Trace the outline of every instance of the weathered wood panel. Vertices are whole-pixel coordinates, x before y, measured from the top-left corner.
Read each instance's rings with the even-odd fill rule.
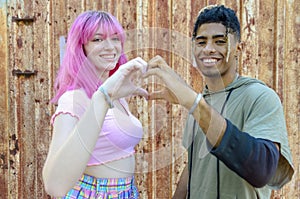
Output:
[[[0,198],[8,198],[9,190],[8,186],[9,180],[9,175],[8,171],[9,165],[9,143],[8,126],[8,103],[7,105],[8,99],[8,92],[9,94],[8,87],[8,61],[9,57],[8,52],[8,39],[7,28],[0,28],[0,59],[1,57],[0,66],[0,94],[1,92],[0,99],[0,130],[1,128],[0,135],[0,186]],[[7,11],[6,4],[0,1],[0,27],[7,27]]]
[[[30,71],[34,71],[33,64],[33,22],[29,21],[19,21],[19,19],[29,18],[33,18],[31,2],[25,1],[15,1],[8,4],[8,13],[10,17],[8,18],[9,36],[9,88],[10,92],[9,97],[9,133],[10,140],[9,144],[10,150],[15,152],[10,154],[9,181],[9,196],[13,198],[23,198],[34,193],[35,186],[34,182],[36,180],[34,176],[36,171],[35,158],[34,126],[34,117],[33,110],[35,110],[33,97],[34,95],[34,87],[33,76],[17,75],[12,74],[12,70],[18,70],[22,72],[26,70]],[[25,184],[28,188],[23,188]]]
[[[258,1],[254,0],[222,0],[184,1],[160,0],[148,1],[136,0],[132,1],[118,0],[109,1],[105,0],[100,1],[88,0],[77,1],[73,0],[53,0],[47,1],[9,0],[0,2],[0,69],[5,72],[0,74],[0,91],[5,94],[0,96],[0,128],[4,130],[0,135],[0,198],[49,198],[44,191],[41,174],[51,137],[51,127],[49,123],[54,107],[49,101],[53,95],[52,86],[61,59],[62,45],[71,24],[77,15],[86,10],[95,9],[108,11],[117,17],[126,31],[127,39],[125,51],[129,59],[139,56],[147,60],[158,54],[164,57],[177,72],[198,91],[202,91],[203,85],[202,78],[192,66],[190,43],[193,25],[199,10],[204,6],[211,4],[221,3],[231,7],[236,10],[241,22],[242,36],[244,43],[244,50],[240,58],[239,72],[244,75],[255,77],[264,81],[278,93],[283,103],[287,123],[289,140],[294,160],[295,172],[293,180],[282,189],[274,192],[272,198],[300,198],[299,159],[299,113],[299,37],[300,30],[299,1],[279,0]],[[129,99],[132,111],[144,125],[145,133],[144,138],[136,149],[137,170],[136,179],[141,198],[149,199],[164,198],[171,198],[180,174],[186,162],[186,154],[181,145],[182,130],[186,116],[186,110],[179,106],[169,104],[161,101],[149,102],[137,97],[133,97]],[[148,89],[152,90],[159,87],[159,79],[151,78],[140,84],[149,84]],[[34,75],[17,75],[12,71],[18,69],[23,73],[26,69]],[[32,18],[33,22],[16,22],[15,18]]]

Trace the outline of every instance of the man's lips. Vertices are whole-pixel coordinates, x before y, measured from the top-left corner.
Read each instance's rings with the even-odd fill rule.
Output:
[[[216,58],[202,58],[201,61],[205,64],[213,64],[217,63],[220,59]]]

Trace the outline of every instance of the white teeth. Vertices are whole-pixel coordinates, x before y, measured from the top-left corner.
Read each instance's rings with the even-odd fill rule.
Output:
[[[100,55],[102,58],[107,59],[111,59],[115,58],[115,55]]]
[[[203,62],[208,63],[216,63],[217,61],[217,59],[203,59]]]

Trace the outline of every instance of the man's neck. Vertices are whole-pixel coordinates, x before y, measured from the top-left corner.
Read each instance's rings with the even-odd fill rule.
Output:
[[[233,73],[225,77],[220,76],[218,77],[205,77],[205,81],[207,86],[210,91],[214,91],[214,92],[218,91],[223,90],[230,84],[234,81],[238,74],[237,73]]]

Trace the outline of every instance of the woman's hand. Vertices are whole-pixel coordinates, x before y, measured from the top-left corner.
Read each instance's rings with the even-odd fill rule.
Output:
[[[148,77],[154,75],[160,78],[165,84],[163,89],[149,94],[149,100],[164,99],[171,103],[176,104],[180,104],[184,106],[188,109],[191,107],[197,94],[177,73],[170,68],[163,58],[159,56],[155,56],[155,57],[151,59],[148,63],[148,67],[147,71],[144,75],[144,77]]]
[[[112,100],[132,95],[139,95],[148,98],[148,92],[144,89],[139,86],[141,85],[135,85],[133,81],[134,81],[134,78],[142,78],[142,74],[146,72],[147,66],[147,62],[142,59],[143,58],[138,57],[134,59],[133,59],[122,65],[120,67],[115,73],[104,82],[104,83],[100,86],[105,88]]]

